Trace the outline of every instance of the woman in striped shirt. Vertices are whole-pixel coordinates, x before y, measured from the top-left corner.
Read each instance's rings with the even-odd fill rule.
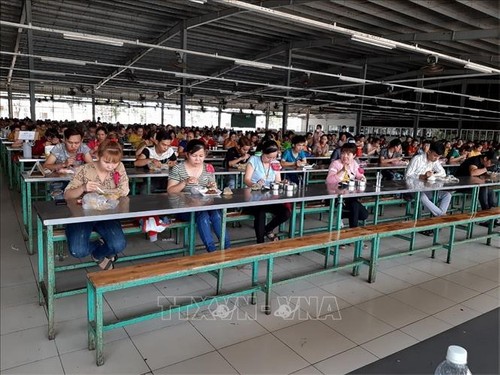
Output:
[[[185,192],[189,193],[193,187],[206,187],[210,189],[216,187],[214,174],[215,170],[211,164],[205,164],[204,161],[206,155],[205,142],[195,139],[188,142],[185,149],[185,161],[174,166],[170,170],[167,188],[167,193],[178,193]],[[216,248],[212,233],[212,229],[220,240],[222,229],[221,210],[207,210],[205,211],[198,211],[194,214],[199,235],[208,252],[216,251]],[[183,213],[178,215],[179,219],[184,220],[189,220],[191,213]],[[225,249],[230,248],[230,242],[228,234],[226,232],[225,241]]]

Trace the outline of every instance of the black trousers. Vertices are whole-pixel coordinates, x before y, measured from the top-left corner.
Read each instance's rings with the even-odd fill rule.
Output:
[[[359,226],[359,220],[365,220],[368,218],[369,214],[366,208],[361,204],[357,198],[347,198],[344,200],[345,204],[345,209],[346,209],[349,222],[349,227],[354,228]]]
[[[479,191],[479,197],[478,195],[479,200],[482,210],[486,210],[497,206],[497,202],[495,192],[487,187],[481,187]]]
[[[257,243],[262,243],[265,241],[265,237],[267,233],[271,232],[281,224],[285,222],[290,218],[291,214],[290,209],[286,205],[282,204],[276,204],[274,205],[270,205],[251,207],[245,208],[242,212],[250,214],[254,216],[254,225]],[[272,220],[266,224],[266,213],[271,213],[273,216]]]

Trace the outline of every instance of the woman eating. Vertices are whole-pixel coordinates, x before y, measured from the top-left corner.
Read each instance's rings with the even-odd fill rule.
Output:
[[[244,182],[249,188],[256,189],[260,189],[264,186],[269,186],[272,182],[281,183],[280,168],[280,164],[276,160],[279,148],[276,142],[272,141],[266,141],[261,146],[262,154],[259,156],[254,156],[250,157],[245,171]],[[244,209],[244,211],[254,216],[254,225],[257,243],[263,243],[266,238],[271,241],[276,241],[280,238],[272,231],[281,224],[287,221],[291,214],[289,208],[283,204],[266,205],[251,207]],[[266,213],[271,213],[273,216],[272,220],[266,224]]]
[[[208,189],[214,189],[216,186],[213,165],[204,163],[206,155],[206,147],[204,142],[200,140],[195,139],[188,142],[185,149],[185,161],[170,168],[167,190],[169,194],[173,193],[190,192],[193,187],[204,187]],[[221,210],[195,211],[195,219],[199,235],[208,252],[214,252],[216,248],[212,233],[212,229],[218,238],[221,239],[222,227]],[[180,213],[177,218],[187,221],[190,219],[190,213]],[[226,249],[230,247],[230,239],[226,232],[224,247]]]
[[[127,196],[129,192],[129,180],[122,162],[123,152],[120,144],[106,139],[98,147],[96,161],[86,164],[77,170],[74,177],[65,189],[64,195],[65,199],[76,199],[88,193],[104,193],[117,198]],[[105,220],[107,221],[85,222],[74,224],[68,224],[65,228],[69,251],[75,258],[83,258],[90,255],[102,270],[114,269],[114,263],[118,257],[118,253],[122,252],[126,246],[126,240],[119,220]],[[102,237],[96,241],[89,241],[92,231],[96,232]]]

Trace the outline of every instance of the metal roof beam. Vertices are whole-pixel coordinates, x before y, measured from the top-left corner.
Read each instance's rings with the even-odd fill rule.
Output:
[[[9,71],[7,75],[7,85],[11,85],[12,77],[17,58],[17,54],[19,51],[20,42],[23,29],[19,28],[18,29],[14,50],[15,55],[13,55]],[[26,16],[26,2],[24,2],[23,5],[22,11],[19,23],[23,24],[25,22]]]
[[[162,45],[181,32],[184,26],[187,30],[226,18],[238,13],[247,12],[247,11],[236,8],[229,8],[222,11],[195,17],[184,21],[179,22],[157,38],[152,44]],[[96,89],[98,89],[107,82],[131,67],[154,49],[149,48],[142,51],[133,57],[124,64],[128,67],[119,69],[112,72],[112,73],[96,84]],[[271,1],[263,2],[263,5],[271,8],[276,7],[281,7],[287,5],[291,5],[299,3],[307,3],[313,0],[273,0]]]
[[[496,39],[500,38],[500,29],[496,28],[495,29],[483,30],[448,31],[443,31],[422,33],[398,34],[387,35],[388,38],[400,41],[455,41],[466,40],[489,39]]]

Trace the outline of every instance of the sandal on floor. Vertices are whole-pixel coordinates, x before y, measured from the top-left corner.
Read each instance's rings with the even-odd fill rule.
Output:
[[[93,258],[93,259],[97,264],[101,270],[109,270],[114,269],[114,265],[112,260],[106,257],[104,257],[104,258],[100,260]]]
[[[279,241],[279,237],[274,233],[272,232],[270,232],[266,234],[267,239],[272,242]]]
[[[119,259],[119,258],[118,254],[114,254],[114,255],[108,258],[114,263]]]

